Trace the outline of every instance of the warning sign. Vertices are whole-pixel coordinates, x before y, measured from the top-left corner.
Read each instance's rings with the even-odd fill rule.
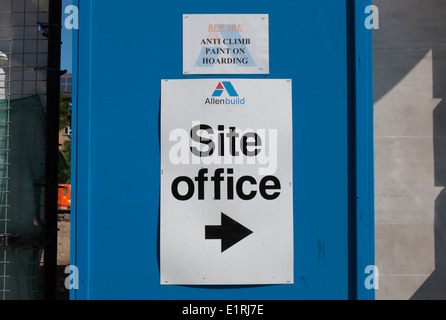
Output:
[[[268,14],[237,15],[233,14],[195,15],[184,14],[183,19],[183,74],[269,74],[269,50],[268,27]]]

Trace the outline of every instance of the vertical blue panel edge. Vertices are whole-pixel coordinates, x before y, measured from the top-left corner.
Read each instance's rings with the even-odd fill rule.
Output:
[[[76,161],[77,155],[77,125],[78,121],[77,114],[78,106],[77,108],[78,96],[77,97],[78,89],[78,62],[79,50],[78,52],[79,32],[77,29],[73,29],[72,44],[72,98],[72,136],[71,138],[72,142],[71,163],[71,197],[70,230],[70,265],[77,266],[76,251],[77,229],[76,217],[77,217],[76,211],[77,208],[76,203],[77,191],[76,193],[77,183],[76,175],[77,169]],[[76,300],[76,290],[72,289],[69,293],[70,300]],[[72,4],[78,6],[78,0],[74,0]]]
[[[76,266],[78,271],[78,278],[74,280],[80,288],[70,290],[70,299],[82,300],[88,299],[91,286],[89,279],[90,261],[90,198],[90,136],[90,97],[91,91],[90,80],[91,46],[84,48],[91,41],[91,3],[76,0],[72,2],[81,10],[83,4],[89,4],[90,8],[82,11],[82,15],[79,15],[79,30],[73,30],[73,67],[72,130],[72,156],[71,181],[72,187],[70,264]],[[84,40],[80,41],[81,33]],[[83,81],[78,80],[82,77]],[[83,93],[80,97],[79,92]]]
[[[356,65],[355,69],[356,79],[355,89],[356,105],[356,149],[357,201],[356,206],[357,210],[356,221],[356,236],[357,262],[356,266],[357,274],[357,294],[356,298],[360,300],[371,300],[375,298],[375,291],[366,287],[365,283],[369,274],[364,272],[367,266],[375,264],[374,241],[374,167],[373,144],[373,86],[372,57],[372,30],[368,30],[364,24],[366,16],[364,11],[366,7],[371,4],[371,0],[357,0],[355,3],[355,51],[355,61]]]

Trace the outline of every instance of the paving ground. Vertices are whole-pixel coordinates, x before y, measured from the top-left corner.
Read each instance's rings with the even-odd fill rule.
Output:
[[[58,265],[65,265],[65,266],[70,264],[70,258],[69,260],[70,252],[70,214],[59,214],[58,219]]]
[[[58,253],[57,262],[58,266],[57,271],[57,300],[65,300],[69,298],[68,290],[66,290],[64,285],[67,274],[64,273],[66,266],[70,264],[70,214],[58,214]]]

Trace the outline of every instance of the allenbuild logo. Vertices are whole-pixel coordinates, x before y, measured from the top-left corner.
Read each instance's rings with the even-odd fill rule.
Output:
[[[245,98],[240,98],[236,90],[230,81],[222,81],[218,83],[218,84],[213,93],[211,97],[206,98],[205,104],[216,105],[230,105],[230,104],[234,105],[245,104]]]

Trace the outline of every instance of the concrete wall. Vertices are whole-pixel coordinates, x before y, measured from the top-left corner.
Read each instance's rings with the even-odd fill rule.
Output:
[[[446,60],[446,0],[374,0],[374,5],[378,6],[380,15],[380,29],[374,32],[375,147],[376,264],[380,271],[379,288],[376,292],[376,299],[446,299],[446,189],[446,112]]]

